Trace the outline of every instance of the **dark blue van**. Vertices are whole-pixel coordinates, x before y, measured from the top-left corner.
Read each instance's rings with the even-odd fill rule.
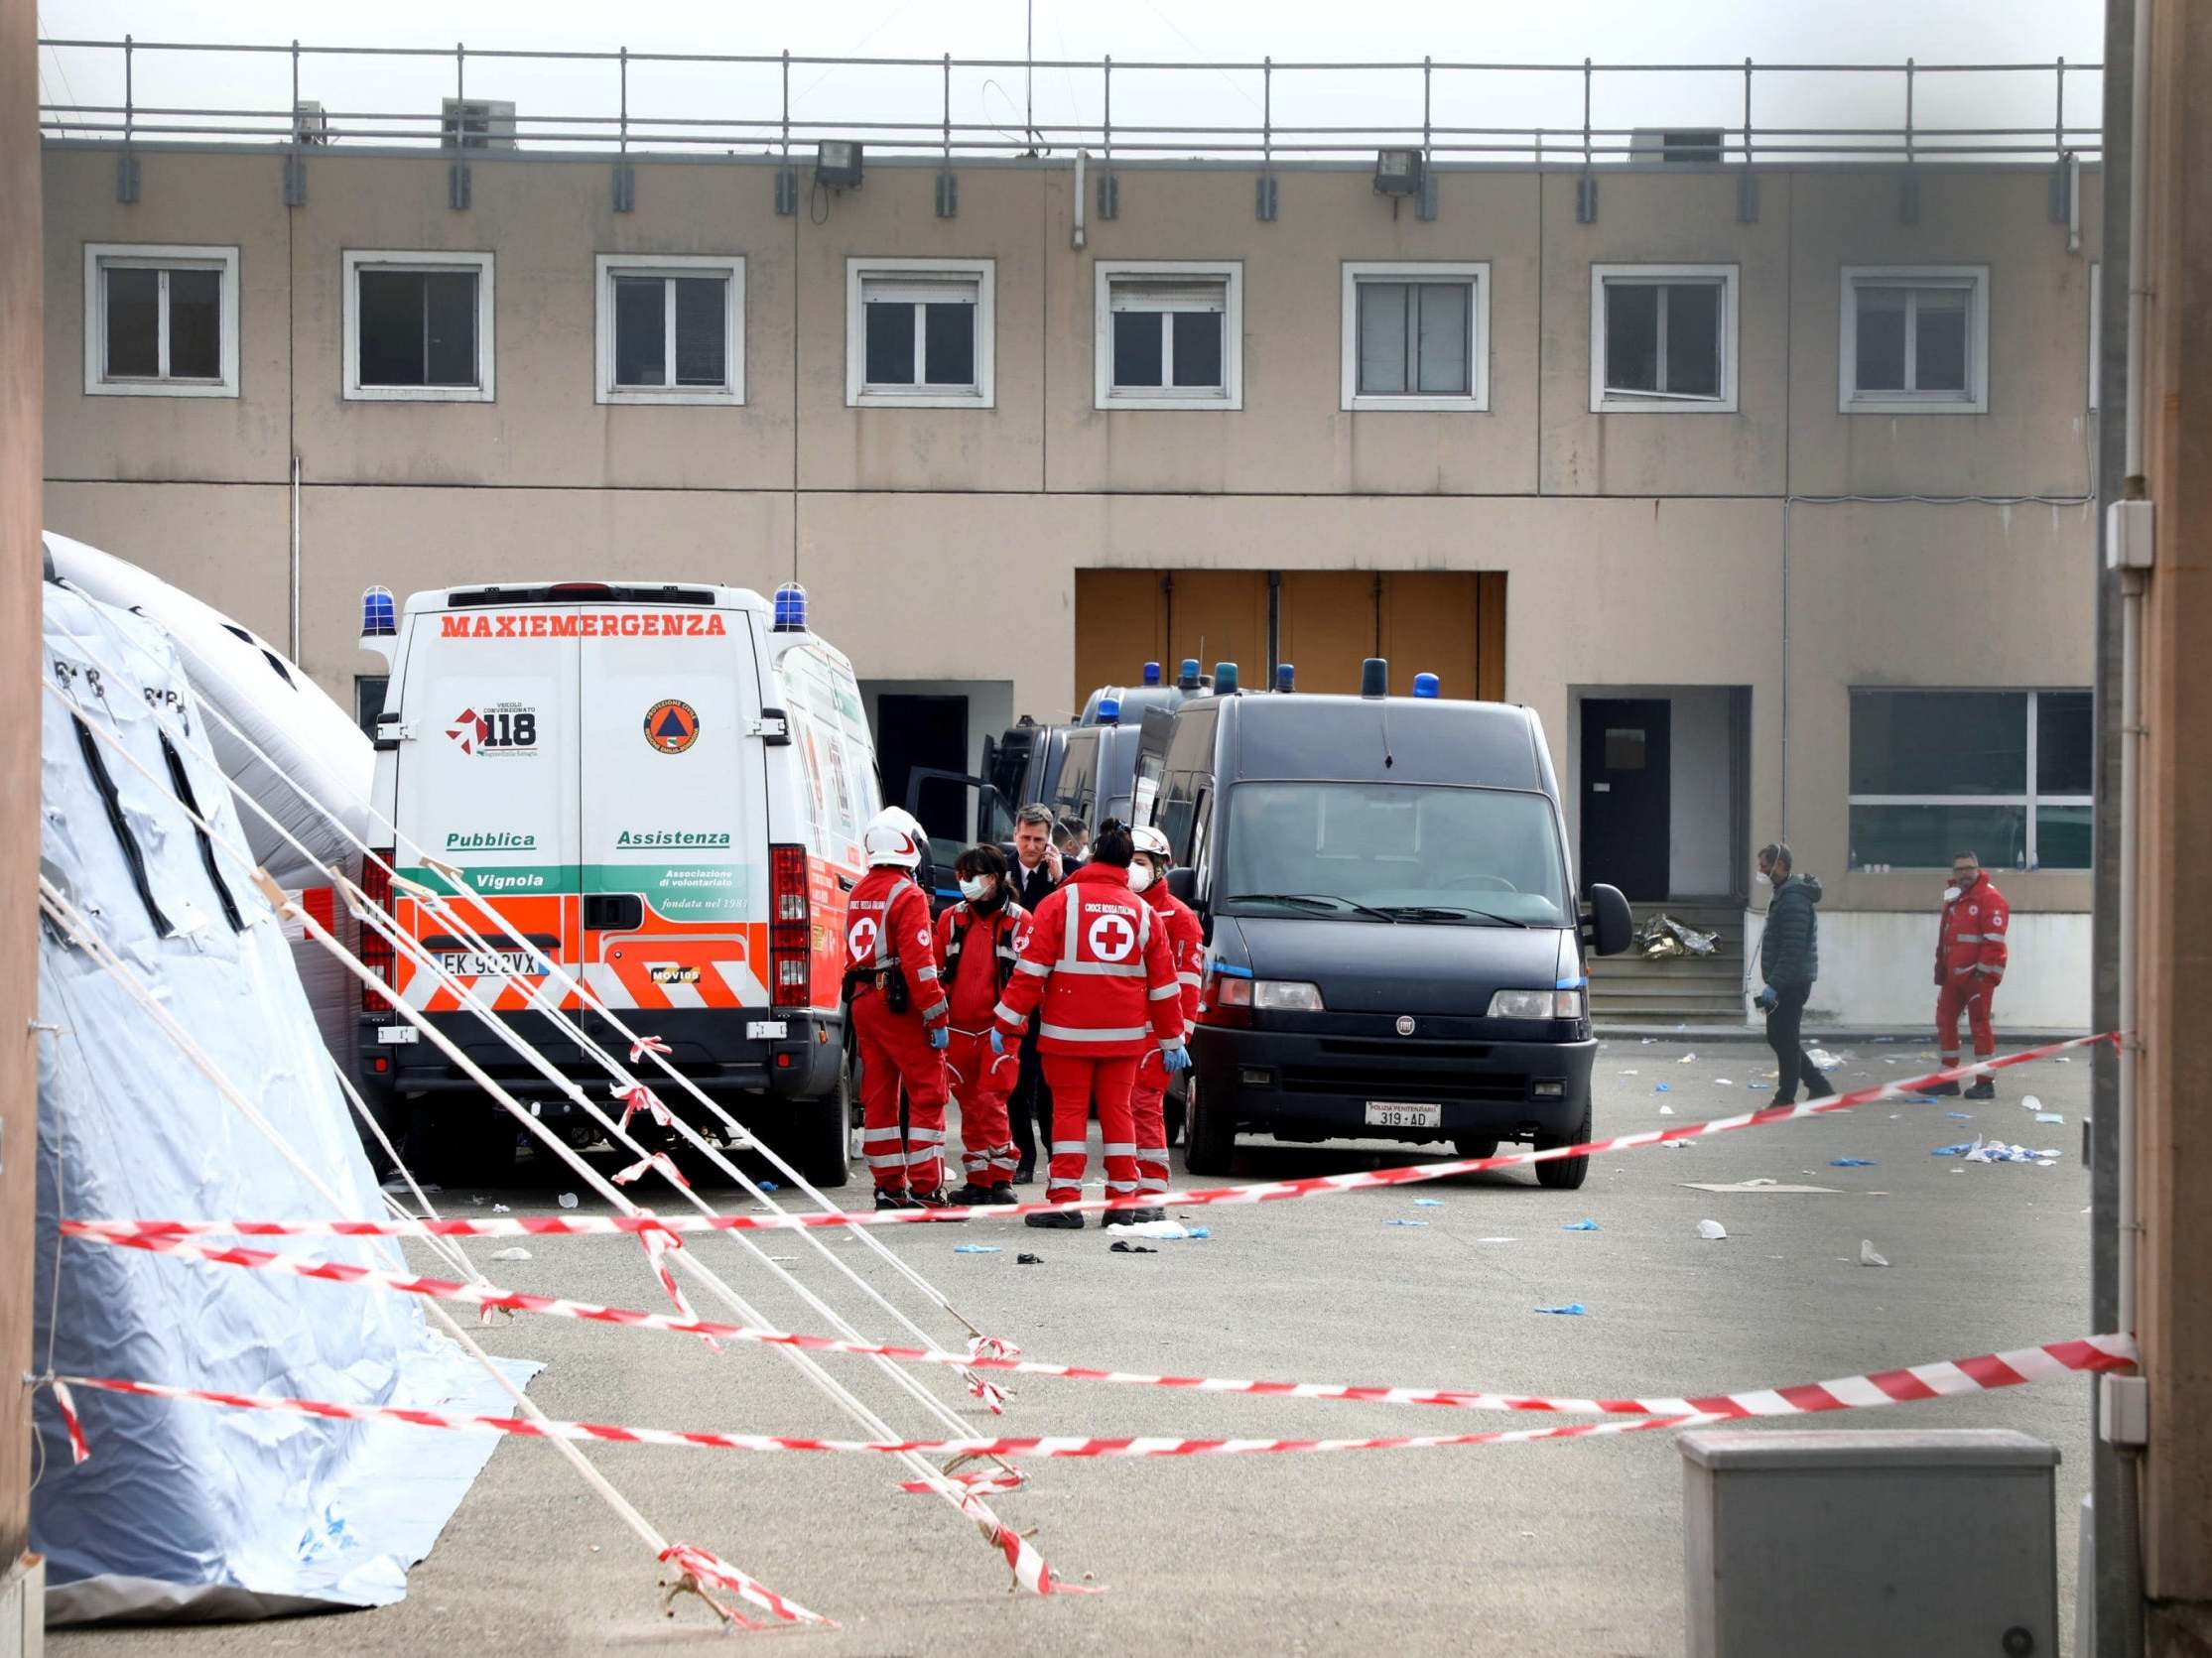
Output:
[[[1488,1156],[1502,1139],[1555,1148],[1590,1138],[1593,1039],[1588,1013],[1587,951],[1613,955],[1628,946],[1631,917],[1620,892],[1597,885],[1578,903],[1556,781],[1538,716],[1519,705],[1378,695],[1383,680],[1370,662],[1371,696],[1212,695],[1145,718],[1135,791],[1138,816],[1163,829],[1177,857],[1170,887],[1201,912],[1210,942],[1185,1131],[1187,1167],[1196,1175],[1228,1174],[1239,1130],[1295,1141],[1353,1138],[1449,1143],[1463,1156]],[[1584,1184],[1588,1158],[1537,1164],[1542,1185],[1569,1190]]]

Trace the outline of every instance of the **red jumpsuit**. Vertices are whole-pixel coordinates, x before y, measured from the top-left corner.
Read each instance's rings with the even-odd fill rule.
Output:
[[[963,1161],[970,1183],[977,1187],[1010,1186],[1019,1160],[1010,1132],[1006,1099],[1019,1075],[1018,1050],[994,1057],[988,1042],[995,1006],[1009,979],[1032,918],[1009,898],[988,916],[981,916],[965,900],[940,915],[937,932],[937,959],[948,989],[952,1032],[945,1063],[960,1112]]]
[[[1181,1049],[1185,1024],[1167,935],[1150,906],[1128,890],[1125,869],[1093,862],[1074,871],[1038,908],[1011,980],[994,1011],[998,1029],[1009,1050],[1018,1039],[1031,1009],[1041,1004],[1039,1059],[1055,1107],[1047,1201],[1058,1203],[1079,1199],[1086,1166],[1089,1107],[1098,1104],[1109,1197],[1129,1198],[1138,1193],[1131,1097],[1139,1058],[1154,1048]]]
[[[894,866],[875,866],[856,885],[847,904],[847,982],[852,984],[851,1013],[862,1068],[863,1153],[877,1191],[935,1194],[942,1188],[947,1091],[943,1054],[928,1045],[928,1030],[946,1025],[949,1011],[933,951],[928,900],[909,876]],[[885,986],[888,969],[897,966],[905,975],[910,1006],[902,1013],[889,1010]],[[899,1119],[899,1097],[902,1082],[908,1098],[908,1124],[902,1140]]]
[[[1985,874],[1943,908],[1935,961],[1935,981],[1939,988],[1936,1016],[1938,1044],[1944,1066],[1955,1066],[1960,1059],[1959,1017],[1967,1014],[1977,1059],[1988,1059],[1996,1049],[1991,1013],[1994,992],[2008,966],[2009,904]]]
[[[1154,1054],[1141,1057],[1132,1096],[1139,1193],[1150,1199],[1168,1192],[1170,1172],[1163,1100],[1169,1076]],[[1165,927],[1180,989],[1180,1009],[1186,1030],[1196,1021],[1204,952],[1202,926],[1194,911],[1170,893],[1164,880],[1156,878],[1142,895]]]

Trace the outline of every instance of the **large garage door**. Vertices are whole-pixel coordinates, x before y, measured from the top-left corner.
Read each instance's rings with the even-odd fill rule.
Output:
[[[1347,694],[1358,692],[1363,659],[1377,654],[1390,660],[1390,692],[1408,696],[1416,672],[1436,673],[1446,697],[1501,700],[1504,695],[1505,574],[1469,572],[1081,570],[1077,572],[1077,649],[1070,706],[1078,709],[1095,687],[1136,682],[1145,661],[1160,661],[1171,676],[1180,660],[1196,657],[1209,674],[1219,661],[1236,661],[1248,690],[1268,687],[1277,662],[1293,663],[1302,692]]]

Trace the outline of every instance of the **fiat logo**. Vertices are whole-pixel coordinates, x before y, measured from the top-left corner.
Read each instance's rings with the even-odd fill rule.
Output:
[[[1400,1015],[1395,1022],[1396,1033],[1402,1037],[1411,1036],[1415,1032],[1416,1022],[1411,1016]]]

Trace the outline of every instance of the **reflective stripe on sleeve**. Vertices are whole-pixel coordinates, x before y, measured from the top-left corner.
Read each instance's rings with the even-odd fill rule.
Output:
[[[1048,977],[1053,970],[1049,964],[1025,959],[1017,959],[1016,964],[1017,970],[1038,977]]]
[[[1141,962],[1115,963],[1070,959],[1062,961],[1055,970],[1062,973],[1074,975],[1115,977],[1144,977],[1147,970]]]
[[[1018,1026],[1022,1023],[1022,1016],[1016,1014],[1001,1000],[994,1006],[993,1017],[1007,1025]]]
[[[1185,1041],[1182,1035],[1170,1038],[1164,1038],[1159,1041],[1159,1046],[1163,1051],[1180,1050],[1185,1047]]]
[[[1180,984],[1196,988],[1201,986],[1202,978],[1199,973],[1186,971],[1177,975]]]
[[[918,981],[936,981],[939,976],[938,969],[933,965],[918,968],[915,975]]]
[[[1179,998],[1181,993],[1180,982],[1172,982],[1149,988],[1148,993],[1148,1000],[1159,1001]]]
[[[923,1010],[921,1016],[925,1024],[934,1022],[944,1017],[949,1011],[949,1000],[941,998],[940,1000]]]
[[[1042,1022],[1039,1027],[1041,1036],[1064,1041],[1083,1043],[1100,1043],[1143,1040],[1149,1034],[1146,1026],[1101,1029],[1085,1029]]]

